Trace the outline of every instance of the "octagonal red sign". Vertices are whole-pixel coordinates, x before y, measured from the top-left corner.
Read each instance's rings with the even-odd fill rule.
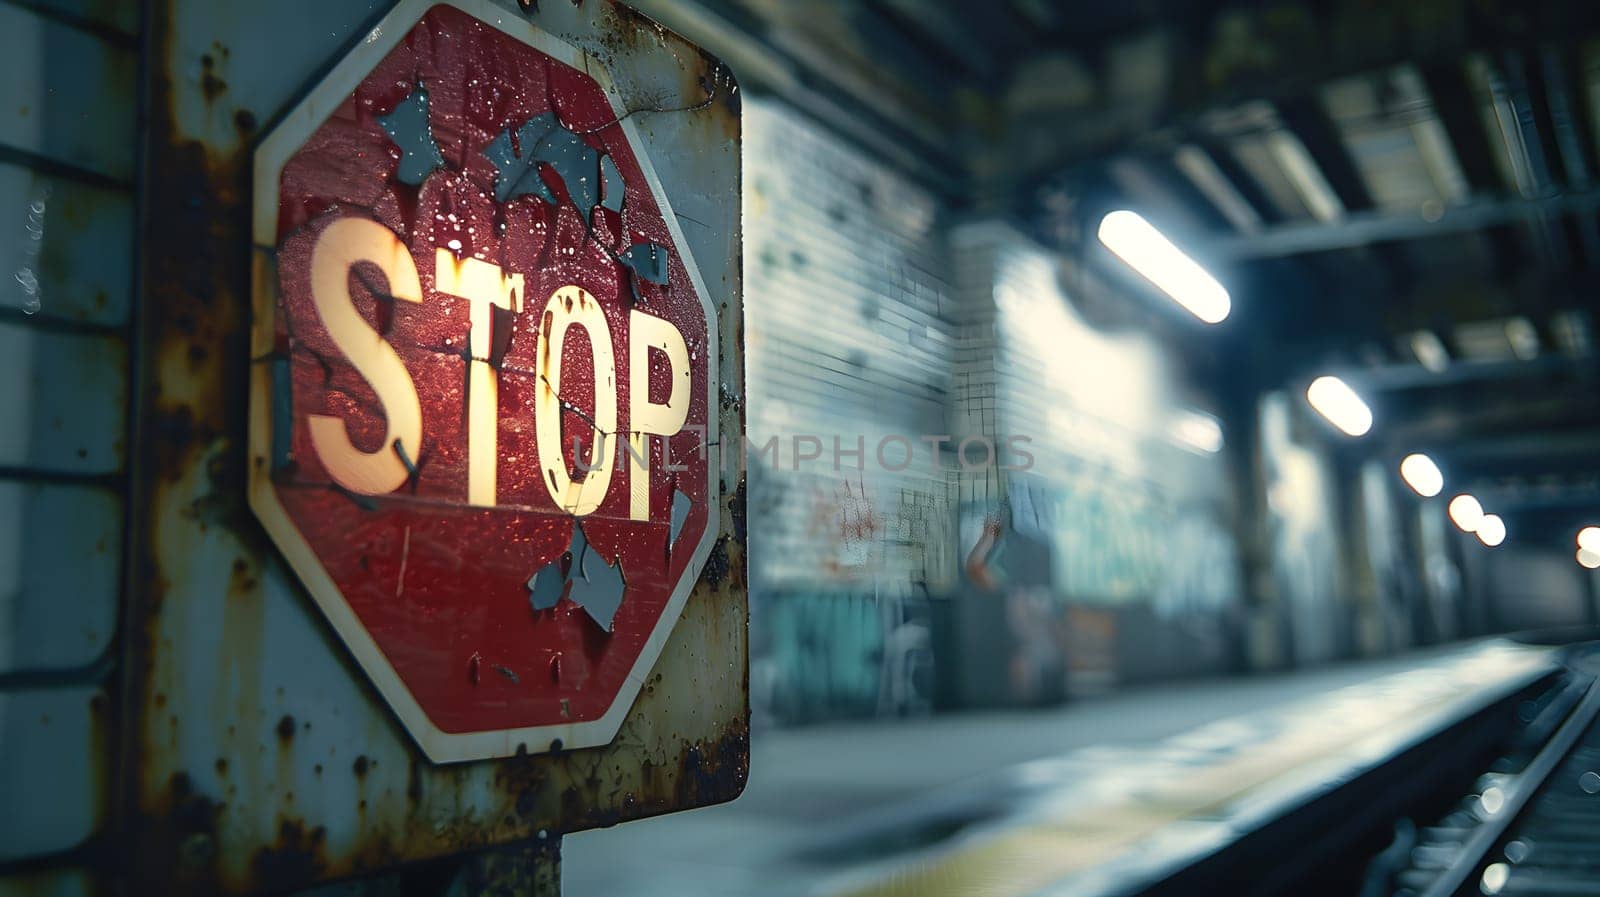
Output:
[[[428,756],[440,762],[604,744],[613,737],[687,598],[715,538],[716,318],[632,122],[595,59],[495,7],[473,1],[438,5],[375,30],[268,138],[257,157],[257,243],[275,246],[276,270],[259,277],[252,419],[252,505],[342,637]]]

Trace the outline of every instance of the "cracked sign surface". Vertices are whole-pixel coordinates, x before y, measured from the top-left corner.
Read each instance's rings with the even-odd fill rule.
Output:
[[[443,4],[427,11],[325,116],[290,146],[276,133],[262,151],[284,150],[275,183],[277,290],[268,308],[272,350],[257,361],[274,372],[256,390],[253,439],[271,447],[271,461],[252,483],[252,504],[341,635],[425,752],[438,762],[604,744],[613,736],[710,552],[714,540],[716,320],[632,127],[597,62],[520,20],[490,22]]]
[[[530,604],[534,611],[551,610],[565,598],[582,607],[597,624],[609,632],[625,591],[621,571],[616,559],[602,557],[588,545],[580,526],[574,528],[572,543],[558,561],[553,561],[529,580]]]

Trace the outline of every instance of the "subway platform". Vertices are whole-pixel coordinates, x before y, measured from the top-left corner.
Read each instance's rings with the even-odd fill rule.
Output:
[[[986,713],[758,732],[753,744],[749,786],[735,803],[571,836],[564,841],[564,892],[574,897],[807,895],[841,897],[1134,893],[1229,843],[1280,811],[1376,768],[1497,702],[1507,702],[1551,674],[1558,651],[1495,640],[1265,677],[1179,682],[1121,691],[1042,712]]]

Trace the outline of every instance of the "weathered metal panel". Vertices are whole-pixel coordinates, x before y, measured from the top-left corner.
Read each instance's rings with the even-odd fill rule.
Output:
[[[0,323],[0,382],[8,385],[0,394],[0,466],[79,474],[111,473],[122,469],[125,444],[127,381],[127,349],[119,336],[67,333],[10,323]]]
[[[145,432],[135,464],[136,541],[129,630],[127,835],[134,843],[133,885],[162,893],[287,889],[408,860],[560,833],[734,797],[743,787],[747,760],[743,483],[726,476],[719,485],[719,539],[670,639],[615,741],[611,745],[547,757],[433,766],[403,732],[245,508],[245,396],[249,367],[250,144],[259,127],[285,112],[317,73],[372,27],[363,9],[308,2],[234,7],[188,0],[164,0],[153,5],[148,170],[142,189],[152,227],[142,252],[147,263],[137,315],[142,336],[139,411]],[[727,389],[718,413],[725,438],[742,433],[737,93],[713,61],[618,4],[592,2],[503,6],[602,60],[631,105],[690,108],[638,117],[639,130],[661,142],[693,146],[694,152],[650,155],[721,318],[720,370]]]
[[[107,651],[114,633],[119,596],[123,507],[116,493],[96,487],[0,481],[0,674],[84,668],[93,664]]]
[[[131,35],[137,30],[140,3],[125,0],[31,0],[37,5],[74,20]]]
[[[15,6],[0,3],[0,83],[7,85],[8,101],[0,110],[0,143],[125,182],[132,179],[134,165],[136,57],[131,49],[111,45],[103,38]]]
[[[70,322],[119,326],[127,323],[132,272],[133,201],[128,192],[50,176],[18,165],[0,164],[0,247],[0,276],[5,278],[0,295],[0,307]]]
[[[0,692],[0,795],[4,795],[8,812],[0,815],[0,862],[65,851],[79,845],[100,825],[106,811],[108,741],[106,723],[109,702],[98,687],[89,686]]]
[[[17,873],[0,878],[0,897],[87,897],[98,892],[93,874],[83,867],[35,869]]]
[[[118,331],[129,319],[134,211],[130,186],[134,174],[137,71],[133,41],[122,35],[137,18],[137,5],[91,2],[32,7],[0,4],[0,72],[9,100],[0,114],[0,257],[0,418],[0,807],[0,895],[80,895],[98,892],[97,873],[87,867],[110,817],[116,706],[109,683],[122,577],[125,507],[122,492],[129,389],[127,340]]]

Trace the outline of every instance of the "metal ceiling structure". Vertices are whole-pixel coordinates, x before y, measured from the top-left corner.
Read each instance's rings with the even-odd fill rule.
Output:
[[[1579,0],[1423,0],[1411,3],[1153,0],[1104,5],[1005,0],[976,6],[948,0],[857,0],[825,4],[759,0],[645,1],[646,11],[724,55],[748,85],[780,94],[946,193],[957,206],[1012,214],[1040,238],[1097,271],[1093,224],[1108,208],[1135,208],[1213,270],[1236,295],[1240,314],[1223,337],[1148,317],[1140,322],[1168,330],[1200,376],[1243,408],[1263,389],[1297,385],[1332,369],[1369,393],[1381,422],[1372,437],[1350,451],[1395,455],[1419,449],[1439,457],[1453,487],[1489,489],[1508,514],[1554,519],[1595,510],[1600,490],[1600,401],[1594,326],[1600,282],[1600,7]],[[1097,274],[1126,291],[1140,282],[1101,264]]]

